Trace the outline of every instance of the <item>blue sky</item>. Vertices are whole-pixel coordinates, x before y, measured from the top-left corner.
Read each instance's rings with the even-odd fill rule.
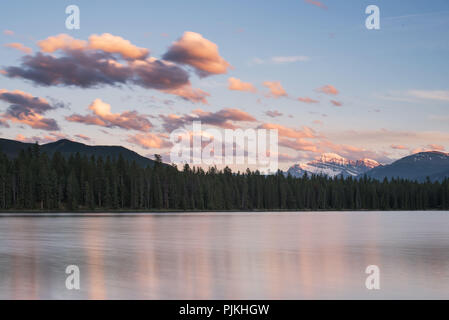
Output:
[[[144,155],[167,152],[163,134],[168,133],[160,116],[172,114],[182,117],[198,109],[217,117],[221,116],[220,109],[243,110],[257,121],[242,122],[230,120],[234,125],[245,128],[274,124],[291,129],[299,135],[280,137],[295,140],[296,148],[281,147],[283,167],[288,167],[291,163],[310,160],[323,152],[334,152],[353,159],[368,157],[384,162],[421,150],[431,149],[445,151],[449,150],[449,61],[449,3],[445,1],[350,1],[321,1],[322,7],[302,0],[275,2],[247,1],[174,1],[163,2],[133,1],[114,3],[103,1],[48,1],[44,3],[17,1],[2,5],[0,16],[0,70],[20,66],[27,53],[11,48],[8,44],[19,43],[32,50],[33,57],[41,50],[36,41],[63,34],[85,41],[92,35],[108,33],[130,41],[136,47],[149,49],[149,56],[159,59],[189,30],[218,46],[219,56],[232,66],[223,71],[199,78],[193,65],[177,61],[178,66],[188,72],[191,86],[208,93],[207,104],[185,100],[176,95],[132,84],[120,85],[100,85],[88,88],[71,85],[43,85],[22,77],[0,76],[0,88],[9,92],[17,90],[46,99],[52,105],[59,101],[65,106],[38,114],[58,122],[58,130],[38,129],[25,122],[15,121],[10,116],[5,118],[7,125],[0,127],[1,137],[29,141],[39,139],[44,142],[64,136],[91,144],[121,144]],[[96,98],[110,105],[113,114],[135,111],[153,124],[148,133],[116,125],[95,125],[66,120],[72,114],[87,115],[92,112],[88,108]],[[65,7],[71,4],[79,5],[81,15],[81,29],[68,31],[65,26]],[[365,8],[372,3],[380,8],[380,30],[365,29]],[[232,76],[257,88],[257,93],[228,89],[228,80]],[[268,97],[269,89],[262,84],[267,81],[280,83],[287,96]],[[0,113],[5,114],[12,104],[9,99],[0,99]],[[320,87],[332,86],[339,94],[320,93]],[[141,140],[148,134],[159,142],[145,145]],[[301,135],[305,126],[315,131],[313,137]],[[298,102],[299,97],[313,99],[319,103]],[[283,116],[271,117],[266,115],[266,111],[276,111]],[[61,52],[46,52],[59,57]],[[141,139],[129,139],[139,133]],[[330,100],[342,105],[336,107]]]

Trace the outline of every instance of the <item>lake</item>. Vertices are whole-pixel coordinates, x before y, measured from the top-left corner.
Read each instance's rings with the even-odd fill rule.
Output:
[[[139,214],[87,214],[46,216],[7,214],[0,215],[0,299],[332,299],[449,299],[449,212],[428,212],[315,212]],[[364,272],[368,265],[378,265],[380,273],[380,290],[368,290],[364,284],[369,275]],[[80,271],[80,290],[67,290],[65,283],[68,276],[65,272],[68,265],[77,265]]]

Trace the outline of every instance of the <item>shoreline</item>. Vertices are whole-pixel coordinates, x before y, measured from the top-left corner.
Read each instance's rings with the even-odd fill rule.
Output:
[[[270,213],[323,213],[327,212],[338,213],[369,212],[438,212],[449,212],[449,210],[439,209],[410,210],[404,209],[377,210],[371,209],[365,209],[353,210],[349,209],[337,210],[333,209],[313,210],[290,210],[286,209],[282,210],[274,209],[276,210],[194,210],[88,210],[66,211],[59,211],[53,210],[49,211],[45,210],[14,210],[0,211],[0,218],[5,217],[106,217],[117,216],[122,217],[126,216],[131,217],[158,215],[160,216],[167,215],[197,215],[210,213],[219,215],[234,214],[238,213],[247,214]]]

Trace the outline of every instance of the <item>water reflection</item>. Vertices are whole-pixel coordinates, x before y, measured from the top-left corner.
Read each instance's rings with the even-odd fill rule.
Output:
[[[84,217],[0,217],[0,299],[115,299],[124,298],[147,299],[257,299],[434,298],[449,298],[449,216],[447,212],[397,213],[340,212],[336,213],[295,213],[155,215]],[[365,267],[373,263],[381,268],[381,291],[368,291],[365,287]],[[65,267],[71,264],[79,265],[81,273],[81,290],[66,290],[65,285]]]

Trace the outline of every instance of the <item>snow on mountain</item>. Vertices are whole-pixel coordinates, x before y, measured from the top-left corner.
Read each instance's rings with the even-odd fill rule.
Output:
[[[323,175],[331,177],[339,176],[341,175],[345,177],[353,176],[354,177],[380,165],[377,161],[370,159],[364,159],[353,161],[334,153],[324,153],[319,159],[303,164],[296,164],[290,168],[287,172],[293,176],[300,177],[306,173],[309,175]]]

